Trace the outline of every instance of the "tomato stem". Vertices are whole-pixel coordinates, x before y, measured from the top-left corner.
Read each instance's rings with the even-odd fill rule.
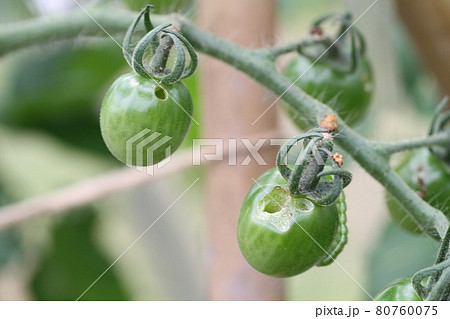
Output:
[[[450,261],[450,227],[449,229],[441,244],[440,250],[437,257],[435,265]],[[430,279],[430,286],[433,287],[437,284],[442,274],[442,272],[438,271],[434,273]],[[450,294],[450,289],[447,290],[447,297],[446,295],[445,300],[448,300],[449,295],[448,294]],[[450,263],[449,265],[446,267],[450,267]],[[437,288],[438,290],[441,288]],[[433,290],[434,288],[430,289]]]
[[[288,180],[289,190],[294,195],[300,195],[302,191],[310,192],[314,189],[318,182],[317,174],[323,170],[324,164],[320,165],[319,161],[323,163],[327,160],[322,157],[319,153],[319,159],[316,156],[318,152],[317,150],[316,143],[320,141],[323,137],[315,137],[310,140],[307,144],[305,150],[303,150],[297,160]]]
[[[299,40],[291,43],[271,47],[267,48],[257,49],[255,51],[262,55],[267,56],[274,60],[279,56],[293,52],[299,52],[301,48],[320,44],[325,45],[330,43],[328,38],[324,38],[319,40],[312,37],[307,37],[309,38]]]
[[[443,272],[439,279],[431,290],[427,298],[425,299],[428,301],[448,301],[448,299],[450,291],[449,285],[450,281],[450,268],[448,264],[447,267]]]
[[[307,162],[304,170],[304,174],[301,175],[298,182],[298,186],[301,192],[311,192],[317,189],[320,179],[318,176],[324,169],[329,156],[325,150],[332,150],[333,146],[332,142],[328,141],[331,137],[326,139],[328,140],[323,139],[317,142],[318,145],[312,149],[312,151],[307,158]]]
[[[422,299],[431,301],[436,300],[447,300],[450,292],[448,284],[450,281],[449,273],[450,267],[450,228],[441,243],[440,250],[437,257],[435,265],[428,267],[417,272],[412,278],[412,283],[415,289]],[[426,287],[422,286],[422,281],[429,277]]]
[[[132,53],[132,67],[136,73],[144,77],[153,77],[159,79],[158,74],[150,74],[145,68],[143,59],[148,47],[150,51],[150,55],[154,56],[155,52],[160,44],[160,32],[171,25],[169,22],[165,24],[159,25],[149,32],[143,37],[140,39]]]
[[[398,142],[382,142],[372,143],[374,148],[385,155],[383,156],[389,157],[393,154],[414,149],[423,147],[442,146],[446,146],[450,145],[450,132],[441,132],[429,136],[412,139],[402,141]]]
[[[174,40],[169,36],[166,35],[161,38],[161,40],[160,44],[157,48],[154,57],[152,58],[151,67],[152,73],[165,73],[167,64],[170,54],[172,48],[174,44]]]

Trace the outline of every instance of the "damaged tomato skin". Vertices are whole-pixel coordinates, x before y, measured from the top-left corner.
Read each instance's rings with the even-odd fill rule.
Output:
[[[238,243],[243,256],[250,265],[261,273],[274,277],[288,277],[297,275],[316,265],[325,255],[336,234],[338,226],[338,212],[339,202],[329,206],[321,206],[315,205],[311,212],[291,211],[292,222],[289,229],[283,233],[269,221],[258,218],[258,203],[277,186],[287,189],[286,182],[276,168],[272,168],[261,175],[249,190],[244,200],[238,221],[237,232]]]

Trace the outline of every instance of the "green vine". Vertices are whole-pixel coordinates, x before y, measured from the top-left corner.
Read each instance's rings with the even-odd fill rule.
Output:
[[[275,95],[280,96],[297,112],[304,114],[317,114],[323,116],[335,113],[331,108],[306,94],[277,72],[274,62],[274,57],[293,48],[299,43],[292,45],[265,49],[251,50],[226,41],[199,29],[184,17],[179,15],[153,16],[153,22],[155,26],[167,23],[173,24],[189,41],[197,50],[221,60],[233,66],[243,72],[272,91]],[[446,132],[435,134],[426,138],[396,143],[378,143],[367,140],[348,127],[344,121],[337,116],[340,138],[337,143],[353,157],[361,166],[377,180],[398,200],[411,215],[429,234],[437,233],[443,239],[449,227],[449,221],[442,212],[434,208],[421,199],[415,192],[404,183],[389,165],[389,158],[392,153],[418,147],[444,146],[450,144],[450,134]],[[136,17],[136,13],[119,11],[93,9],[90,16],[81,10],[56,18],[46,18],[27,21],[11,25],[2,26],[0,30],[0,55],[33,45],[47,43],[59,40],[77,38],[81,34],[85,36],[108,36],[99,26],[100,24],[110,35],[124,34],[128,27]],[[312,119],[309,119],[311,125],[316,126]]]

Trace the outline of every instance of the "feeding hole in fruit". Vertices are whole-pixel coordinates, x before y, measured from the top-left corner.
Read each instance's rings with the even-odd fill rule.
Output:
[[[270,222],[279,232],[285,232],[289,230],[291,226],[293,221],[290,212],[288,208],[291,197],[287,192],[287,191],[280,187],[276,187],[262,199],[258,203],[258,208],[257,217],[259,220],[266,221]]]
[[[167,92],[161,87],[156,87],[154,91],[155,96],[160,100],[164,100],[163,101],[167,100],[168,96]]]
[[[280,187],[276,187],[269,193],[258,203],[259,209],[267,213],[271,214],[279,212],[287,206],[291,198],[287,191]]]
[[[293,197],[291,201],[291,206],[293,209],[293,210],[302,212],[307,213],[309,213],[313,211],[314,207],[314,205],[310,200],[302,198],[297,198]]]

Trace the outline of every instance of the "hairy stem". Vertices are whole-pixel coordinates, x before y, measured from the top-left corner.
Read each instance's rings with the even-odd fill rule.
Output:
[[[99,25],[98,26],[84,11],[76,11],[62,16],[47,18],[40,18],[21,22],[14,24],[0,25],[0,56],[17,49],[24,48],[33,45],[47,43],[59,40],[76,38],[82,35],[87,36],[107,36],[105,31],[112,35],[118,33],[124,34],[137,14],[133,12],[125,12],[121,13],[110,10],[100,12],[93,12],[92,15]],[[116,40],[117,43],[122,43],[122,36],[120,40]]]
[[[297,41],[272,47],[259,49],[257,51],[262,54],[265,55],[275,58],[284,54],[297,51],[306,46],[314,44],[321,43],[329,42],[329,39],[324,39],[323,41],[319,41],[315,39],[311,38],[307,38],[305,39],[301,39]]]
[[[395,153],[409,150],[423,147],[440,146],[446,146],[450,145],[450,132],[442,132],[430,136],[412,139],[398,142],[386,143],[378,143],[374,145],[378,148],[383,154],[390,155]]]
[[[427,298],[427,301],[437,301],[445,299],[443,297],[446,292],[449,288],[450,276],[450,268],[446,268],[448,269],[444,270],[438,281],[437,281],[435,285],[430,292],[430,293]],[[447,299],[446,297],[445,300]]]
[[[170,54],[172,48],[174,44],[173,39],[168,36],[166,36],[161,39],[161,44],[156,50],[154,58],[153,58],[151,67],[153,72],[156,73],[164,73],[164,70],[165,71]]]
[[[196,49],[223,61],[240,70],[269,89],[275,94],[282,97],[297,112],[301,114],[314,114],[320,117],[335,113],[331,108],[308,95],[294,85],[287,79],[278,73],[273,61],[270,57],[255,50],[251,50],[226,41],[199,29],[182,16],[174,15],[172,16],[153,16],[153,21],[156,25],[169,22],[176,25]],[[125,32],[136,14],[131,12],[124,12],[109,10],[103,10],[96,12],[92,11],[90,16],[97,21],[98,25],[84,12],[80,11],[74,12],[58,18],[50,18],[34,20],[4,27],[0,31],[0,55],[21,48],[35,44],[49,42],[60,39],[69,39],[84,35],[100,35],[104,33],[99,24],[109,33]],[[398,177],[389,165],[389,158],[380,146],[365,139],[349,128],[341,118],[337,117],[341,135],[337,143],[346,151],[396,198],[419,224],[430,234],[436,232],[443,238],[449,225],[449,221],[442,212],[432,207],[423,200]],[[316,120],[309,117],[310,124],[316,126]],[[251,125],[258,125],[257,121]]]

